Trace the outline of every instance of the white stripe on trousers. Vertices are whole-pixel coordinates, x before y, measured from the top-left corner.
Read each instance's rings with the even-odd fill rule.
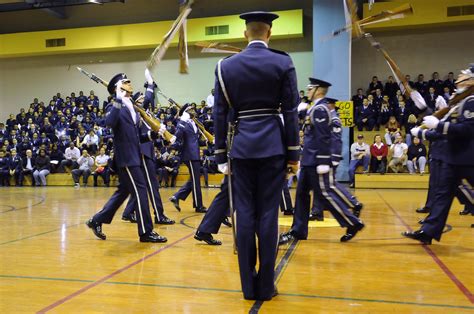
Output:
[[[138,209],[140,216],[140,220],[142,229],[144,234],[146,233],[145,227],[144,224],[142,212],[140,199],[138,191],[132,176],[127,166],[125,167],[132,183],[136,196],[138,205]]]
[[[152,200],[153,209],[154,209],[156,217],[159,219],[159,216],[156,203],[155,204],[155,199],[153,189],[149,175],[149,174],[145,160],[144,156],[142,154],[142,159],[145,171],[147,177],[147,181],[148,183],[150,196]]]
[[[339,196],[350,208],[354,207],[353,203],[349,200],[343,192],[339,189],[337,187],[334,183],[333,169],[331,167],[329,178],[330,188],[336,192]]]
[[[324,178],[324,174],[318,174],[319,176],[319,185],[323,195],[333,206],[344,219],[352,226],[353,226],[353,224],[351,220],[345,215],[343,211],[339,206],[330,196],[327,192],[325,187]]]
[[[284,208],[284,211],[287,211],[288,208],[287,207],[285,196],[283,189],[282,192],[282,196]]]
[[[197,203],[197,198],[195,182],[196,178],[195,177],[193,168],[192,161],[189,161],[189,166],[192,178],[191,177],[193,188],[193,196],[194,202],[197,209],[198,204]],[[198,179],[200,179],[199,177]]]

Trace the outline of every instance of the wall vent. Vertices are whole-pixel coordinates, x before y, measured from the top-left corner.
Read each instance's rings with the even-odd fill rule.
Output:
[[[218,26],[209,26],[205,28],[205,34],[206,36],[210,35],[214,35],[229,34],[229,25],[220,25]]]
[[[455,6],[447,7],[447,16],[450,17],[461,16],[470,15],[474,15],[474,5],[465,5],[463,6]]]
[[[56,38],[54,39],[46,39],[45,44],[46,48],[55,47],[61,47],[66,46],[66,39],[64,38]]]

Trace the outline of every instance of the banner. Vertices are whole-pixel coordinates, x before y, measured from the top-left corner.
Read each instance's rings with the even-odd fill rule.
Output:
[[[343,127],[353,127],[354,125],[354,113],[353,102],[351,101],[338,101],[337,103],[336,101],[336,106]]]

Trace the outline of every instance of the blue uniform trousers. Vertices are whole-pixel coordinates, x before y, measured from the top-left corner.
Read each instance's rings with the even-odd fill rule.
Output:
[[[281,211],[292,211],[293,209],[293,207],[291,197],[289,190],[289,188],[287,184],[286,183],[283,187],[282,193],[281,196],[280,207]]]
[[[425,220],[421,229],[429,236],[439,241],[441,238],[442,232],[446,223],[451,205],[454,198],[459,191],[459,187],[462,179],[467,179],[470,185],[474,185],[474,167],[470,166],[456,166],[441,161],[439,167],[438,178],[443,180],[438,180],[432,199],[432,205],[430,213]]]
[[[200,161],[186,161],[185,163],[189,170],[190,177],[189,179],[174,196],[176,198],[181,200],[185,200],[192,191],[193,201],[193,208],[199,208],[203,207],[200,180]]]
[[[274,270],[277,253],[278,231],[278,208],[281,194],[274,191],[281,191],[285,182],[285,174],[286,162],[284,156],[275,156],[270,158],[252,159],[233,159],[232,164],[232,182],[234,206],[237,214],[237,242],[239,267],[243,294],[246,299],[271,299],[274,292]],[[257,252],[259,260],[259,270],[256,272]],[[258,239],[258,253],[257,251],[256,235]]]
[[[159,186],[156,174],[155,164],[153,160],[142,155],[142,159],[143,165],[142,169],[145,175],[146,185],[148,193],[149,198],[153,207],[155,216],[159,219],[163,216],[164,211],[162,202],[159,190]],[[129,217],[132,212],[136,212],[138,206],[137,199],[134,194],[131,194],[130,198],[124,211],[122,216]]]
[[[433,206],[434,201],[434,197],[437,186],[444,184],[443,182],[440,182],[439,178],[439,173],[440,169],[441,161],[436,159],[432,159],[431,161],[430,159],[430,168],[429,187],[426,202],[425,207],[431,209]]]
[[[293,224],[291,229],[296,237],[302,239],[307,239],[308,233],[308,227],[310,204],[310,191],[313,189],[316,202],[324,208],[328,209],[342,227],[347,227],[359,224],[359,220],[349,209],[350,207],[346,198],[335,186],[332,170],[328,173],[324,174],[317,174],[316,169],[316,165],[312,167],[302,167],[296,193],[296,203]]]
[[[221,185],[221,189],[212,202],[198,228],[198,231],[206,233],[210,233],[217,234],[223,221],[226,216],[230,216],[229,201],[228,178],[226,175]]]
[[[149,234],[153,229],[149,208],[145,176],[140,166],[133,166],[131,167],[123,167],[118,169],[119,183],[117,189],[101,211],[94,215],[93,220],[96,222],[110,224],[116,212],[130,194],[134,195],[138,201],[137,204],[137,214],[136,216],[139,235]]]

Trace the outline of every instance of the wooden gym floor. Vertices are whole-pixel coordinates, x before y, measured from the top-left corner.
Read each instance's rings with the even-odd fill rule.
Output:
[[[333,312],[381,313],[386,312],[411,313],[474,313],[474,229],[469,228],[474,221],[474,217],[459,216],[460,204],[454,203],[448,222],[449,227],[441,242],[427,247],[401,237],[400,232],[410,228],[415,229],[421,216],[413,210],[424,202],[427,190],[358,190],[356,194],[365,205],[361,218],[366,222],[366,228],[349,243],[340,243],[339,239],[344,230],[340,228],[311,228],[309,239],[280,247],[277,263],[277,283],[280,294],[270,302],[255,302],[243,300],[240,290],[237,259],[232,252],[231,230],[224,226],[216,237],[225,243],[221,246],[209,246],[193,239],[194,232],[203,216],[192,211],[190,199],[182,203],[183,211],[179,214],[167,199],[175,189],[161,189],[167,215],[177,221],[177,225],[156,227],[157,232],[168,237],[168,244],[139,244],[136,225],[121,221],[121,210],[111,225],[104,225],[107,241],[97,240],[83,222],[99,210],[113,192],[113,188],[82,188],[76,191],[72,187],[18,188],[0,188],[0,313],[41,312],[74,313],[247,313],[302,313]],[[218,189],[203,189],[205,205],[209,205]],[[282,232],[289,227],[280,227]]]

